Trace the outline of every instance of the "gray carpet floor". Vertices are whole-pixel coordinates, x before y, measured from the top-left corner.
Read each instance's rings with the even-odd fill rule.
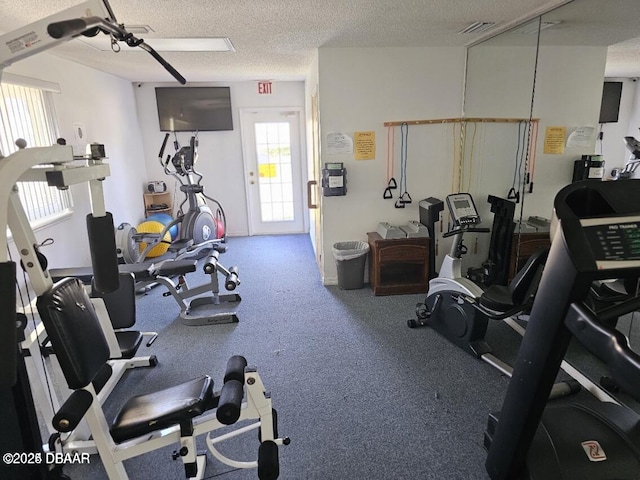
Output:
[[[141,368],[128,371],[104,405],[110,419],[129,396],[160,389],[205,373],[211,375],[220,389],[227,359],[232,355],[243,354],[251,365],[256,365],[279,414],[279,435],[291,437],[291,445],[280,447],[280,479],[350,480],[355,479],[485,479],[483,437],[488,413],[499,410],[509,381],[493,368],[458,349],[429,328],[407,329],[406,320],[414,316],[415,303],[424,300],[424,295],[374,296],[369,286],[351,291],[322,285],[309,239],[306,235],[279,236],[230,238],[228,252],[221,256],[223,265],[239,265],[242,300],[237,308],[240,323],[197,327],[180,324],[178,305],[158,287],[138,297],[138,329],[158,331],[159,337],[150,348],[141,347],[140,355],[156,354],[160,363],[154,368]],[[124,462],[131,479],[185,478],[181,462],[171,460],[171,447]],[[492,323],[486,338],[498,356],[510,362],[518,349],[519,337],[503,323]],[[258,478],[255,470],[237,470],[219,463],[209,454],[205,478],[238,479]],[[259,444],[254,431],[229,444],[225,451],[239,460],[254,460]],[[97,455],[88,465],[67,466],[64,471],[73,479],[102,479],[107,477]],[[204,274],[196,273],[186,277],[193,286],[205,280]]]

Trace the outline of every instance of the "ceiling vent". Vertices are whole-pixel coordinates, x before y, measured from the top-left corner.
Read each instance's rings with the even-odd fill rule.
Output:
[[[495,26],[497,22],[482,22],[478,21],[480,22],[475,22],[471,24],[462,30],[457,33],[459,34],[474,34],[482,32],[487,30]]]
[[[554,27],[562,23],[561,21],[544,21],[540,22],[536,21],[533,21],[516,28],[511,32],[521,34],[534,34],[538,32],[538,28],[541,31],[550,28]]]

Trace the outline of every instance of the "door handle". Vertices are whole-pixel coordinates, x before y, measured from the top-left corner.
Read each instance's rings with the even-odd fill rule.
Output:
[[[312,196],[312,187],[318,184],[316,183],[319,183],[315,180],[311,180],[307,182],[307,205],[309,209],[317,209],[318,205],[313,203],[311,198]]]

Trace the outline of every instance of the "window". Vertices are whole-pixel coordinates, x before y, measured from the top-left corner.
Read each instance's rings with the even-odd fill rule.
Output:
[[[59,92],[58,85],[4,73],[0,85],[0,152],[5,155],[9,155],[18,149],[14,142],[19,138],[26,140],[28,147],[38,147],[54,145],[58,136],[53,99],[53,92]],[[42,182],[18,182],[20,200],[32,225],[42,225],[50,220],[70,211],[73,204],[69,190],[61,191]]]

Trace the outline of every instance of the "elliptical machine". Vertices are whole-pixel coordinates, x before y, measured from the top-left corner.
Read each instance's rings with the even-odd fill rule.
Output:
[[[174,177],[180,184],[179,190],[184,193],[185,197],[179,207],[177,218],[166,225],[160,234],[139,234],[133,236],[137,242],[145,242],[146,246],[137,260],[138,263],[144,261],[149,251],[164,239],[165,234],[171,230],[176,224],[180,227],[177,239],[171,242],[168,251],[174,254],[177,260],[201,256],[212,250],[224,251],[223,247],[218,244],[226,242],[226,219],[223,208],[219,202],[204,193],[204,188],[201,183],[203,175],[194,168],[198,159],[197,150],[198,142],[196,134],[191,137],[189,146],[180,146],[176,140],[174,144],[176,151],[172,158],[169,154],[163,161],[164,152],[170,134],[166,133],[159,155],[159,160],[166,174]],[[208,206],[207,200],[215,204],[215,212]],[[183,208],[188,201],[188,209],[184,213]]]

